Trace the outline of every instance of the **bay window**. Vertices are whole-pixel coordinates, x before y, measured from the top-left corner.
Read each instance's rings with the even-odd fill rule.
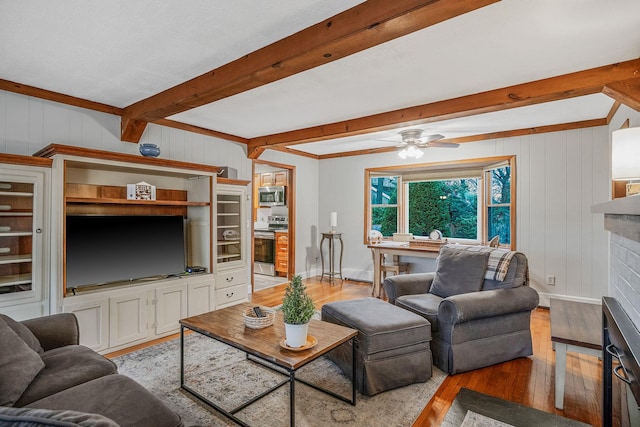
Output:
[[[455,162],[366,169],[365,177],[369,190],[366,200],[365,241],[370,230],[379,230],[385,238],[390,239],[394,233],[412,233],[415,238],[426,238],[434,230],[439,230],[443,236],[454,242],[486,244],[492,237],[499,236],[501,245],[515,247],[513,232],[515,225],[514,211],[515,190],[512,185],[515,157],[506,156]]]

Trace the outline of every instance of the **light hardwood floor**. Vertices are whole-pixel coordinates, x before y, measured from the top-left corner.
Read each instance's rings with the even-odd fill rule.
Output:
[[[531,324],[534,350],[533,356],[516,360],[469,372],[448,376],[416,421],[413,427],[431,427],[440,425],[459,389],[463,387],[548,412],[601,427],[601,402],[602,390],[601,375],[602,365],[598,358],[568,352],[564,410],[557,410],[554,405],[555,357],[550,338],[550,322],[548,309],[540,308],[533,311]],[[320,283],[317,277],[305,280],[309,292],[319,308],[327,302],[365,297],[371,295],[371,285],[367,283],[348,281],[331,285],[325,281]],[[286,284],[255,293],[252,298],[253,303],[268,306],[280,305]],[[625,425],[620,420],[620,403],[614,406],[614,425]],[[614,398],[620,402],[619,390],[614,390]]]
[[[549,309],[539,308],[532,313],[531,325],[534,351],[533,356],[512,361],[469,372],[448,376],[419,416],[413,427],[436,427],[441,424],[459,389],[463,387],[527,406],[597,426],[601,426],[601,408],[602,386],[601,377],[602,363],[595,357],[573,353],[567,353],[567,366],[564,406],[563,411],[554,408],[554,377],[555,358],[550,339]],[[326,281],[322,282],[316,277],[303,280],[318,309],[328,302],[366,297],[371,295],[371,285],[366,283],[347,281],[330,284]],[[251,295],[251,301],[257,305],[273,307],[281,304],[286,284],[256,292]],[[620,414],[625,408],[620,390],[614,386],[614,426],[622,426],[626,425],[626,420],[621,420]],[[140,346],[108,355],[113,357],[136,349]]]

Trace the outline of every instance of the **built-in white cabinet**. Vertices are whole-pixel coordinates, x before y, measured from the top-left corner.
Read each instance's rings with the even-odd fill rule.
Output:
[[[51,172],[48,167],[43,167],[1,163],[9,155],[0,156],[0,312],[19,320],[40,316],[50,313],[47,299],[48,291],[46,284],[48,280],[46,245],[48,241],[48,216],[49,208],[47,186]],[[10,156],[16,158],[21,156]]]
[[[148,292],[156,292],[152,290],[148,291],[142,290],[129,290],[121,295],[113,296],[109,298],[109,347],[114,348],[148,339],[150,332],[148,322]]]
[[[246,243],[246,221],[247,189],[246,184],[242,185],[218,184],[216,190],[216,296],[216,308],[221,308],[233,305],[248,300],[248,278]]]
[[[64,311],[74,313],[78,319],[81,344],[103,353],[117,350],[146,341],[179,332],[179,319],[214,310],[216,306],[215,280],[213,274],[197,274],[140,285],[133,285],[109,291],[99,291],[65,298]]]

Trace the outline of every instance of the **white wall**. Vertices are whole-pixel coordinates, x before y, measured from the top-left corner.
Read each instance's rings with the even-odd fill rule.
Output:
[[[120,141],[120,117],[3,91],[0,91],[0,152],[12,154],[31,155],[40,149],[52,143],[90,148],[130,154],[139,154],[138,144]],[[140,143],[156,143],[161,149],[161,158],[219,166],[228,166],[238,169],[238,179],[251,180],[251,161],[246,158],[246,151],[243,145],[211,137],[157,125],[148,124]]]
[[[603,228],[603,215],[590,213],[591,205],[608,200],[610,196],[609,147],[608,127],[601,127],[501,139],[465,144],[456,149],[428,149],[419,163],[516,154],[517,202],[517,248],[529,257],[532,286],[540,292],[542,304],[548,304],[549,295],[571,296],[575,299],[598,299],[607,294],[607,234]],[[338,229],[344,233],[345,247],[345,272],[348,277],[372,277],[372,258],[370,252],[363,243],[364,217],[364,168],[411,163],[400,159],[395,152],[365,156],[340,158],[323,160],[320,165],[319,224],[322,229],[329,228],[329,212],[338,211]],[[544,280],[547,275],[556,275],[556,286],[547,286]]]
[[[542,293],[543,301],[551,294],[572,296],[577,299],[599,299],[608,293],[608,239],[603,227],[603,215],[590,213],[590,205],[609,200],[609,128],[618,128],[613,124],[609,126],[464,144],[457,149],[429,149],[420,162],[439,161],[513,154],[517,155],[517,247],[529,257],[533,287]],[[296,273],[311,277],[319,273],[317,259],[320,232],[329,230],[329,212],[338,211],[338,230],[342,232],[345,243],[344,266],[347,277],[371,277],[372,263],[370,252],[363,243],[364,217],[364,168],[404,163],[393,153],[318,160],[267,150],[259,159],[296,166]],[[51,143],[57,143],[134,154],[138,154],[138,145],[119,141],[120,117],[0,91],[0,152],[29,155]],[[215,138],[150,124],[140,142],[153,142],[161,147],[163,158],[237,168],[239,179],[251,180],[251,161],[247,159],[243,145]],[[551,287],[544,284],[545,275],[556,275],[556,287]]]
[[[627,237],[611,233],[610,254],[611,260],[609,290],[609,295],[616,298],[637,327],[640,328],[640,243]],[[627,107],[621,107],[612,120],[609,126],[610,132],[617,131],[628,118],[630,127],[640,127],[640,113]]]

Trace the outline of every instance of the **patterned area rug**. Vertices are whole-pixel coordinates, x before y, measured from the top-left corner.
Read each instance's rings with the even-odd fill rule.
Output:
[[[443,372],[434,367],[433,377],[428,381],[393,390],[370,397],[357,395],[357,406],[352,406],[300,383],[296,383],[296,426],[378,426],[383,427],[410,426],[431,398],[446,376]],[[228,410],[234,407],[283,380],[284,376],[263,367],[247,359],[244,353],[206,337],[194,333],[185,336],[185,382],[208,398]],[[119,372],[134,379],[151,391],[181,416],[186,426],[229,426],[236,425],[180,389],[179,338],[115,358]],[[236,414],[249,425],[264,426],[284,426],[289,424],[289,389],[286,385]],[[350,382],[332,362],[323,357],[298,370],[296,376],[350,397]]]

